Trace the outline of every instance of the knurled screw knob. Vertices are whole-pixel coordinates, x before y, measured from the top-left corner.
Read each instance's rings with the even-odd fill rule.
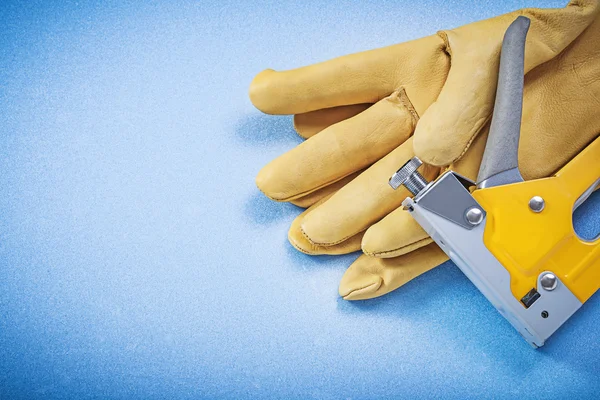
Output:
[[[392,176],[389,181],[390,186],[395,190],[403,185],[410,192],[414,195],[416,195],[427,186],[429,182],[418,172],[418,168],[422,165],[422,161],[418,157],[414,157],[407,162],[398,170]]]

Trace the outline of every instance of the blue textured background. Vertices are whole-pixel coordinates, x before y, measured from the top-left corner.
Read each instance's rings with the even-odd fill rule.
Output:
[[[533,351],[450,262],[390,295],[370,301],[350,303],[337,298],[339,277],[356,256],[310,258],[293,250],[286,240],[287,228],[299,209],[265,200],[254,186],[254,175],[268,161],[301,141],[293,133],[289,117],[264,117],[248,102],[247,87],[254,74],[266,67],[285,69],[413,38],[528,5],[562,6],[563,1],[429,1],[418,2],[369,1],[245,3],[235,1],[62,3],[26,1],[19,5],[3,0],[0,9],[0,398],[357,398],[535,398],[596,397],[600,387],[600,296],[595,296],[541,350]],[[600,197],[597,192],[579,213],[577,222],[587,234],[600,231]]]

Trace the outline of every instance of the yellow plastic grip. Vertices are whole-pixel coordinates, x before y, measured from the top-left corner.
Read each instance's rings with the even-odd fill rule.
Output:
[[[593,241],[587,241],[578,237],[573,228],[572,217],[575,204],[581,195],[597,183],[600,176],[600,138],[598,138],[582,152],[552,177],[507,185],[477,190],[472,193],[475,198],[487,212],[487,220],[484,236],[485,245],[505,267],[509,271],[511,278],[510,286],[513,294],[519,301],[532,289],[537,287],[537,278],[541,272],[552,271],[571,291],[583,303],[600,288],[600,237]],[[543,197],[545,208],[538,214],[530,209],[529,202],[535,196]]]

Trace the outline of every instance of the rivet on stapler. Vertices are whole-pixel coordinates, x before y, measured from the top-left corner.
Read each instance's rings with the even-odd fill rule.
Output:
[[[525,43],[530,20],[520,15],[507,29],[501,49],[499,76],[493,116],[477,182],[472,181],[450,170],[432,182],[428,182],[416,171],[423,163],[414,157],[392,176],[389,184],[395,189],[403,185],[415,196],[404,199],[403,206],[497,309],[532,346],[539,347],[595,293],[600,285],[600,237],[589,242],[577,236],[572,227],[572,213],[600,183],[600,137],[592,142],[586,149],[550,178],[524,181],[518,169],[518,151],[522,112]]]

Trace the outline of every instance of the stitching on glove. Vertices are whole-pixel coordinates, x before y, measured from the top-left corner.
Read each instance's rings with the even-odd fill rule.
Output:
[[[413,120],[413,128],[417,123],[419,121],[420,117],[417,112],[409,98],[407,94],[404,86],[400,86],[395,92],[400,102],[407,110],[410,114]]]
[[[360,233],[366,231],[367,228],[361,230],[355,233],[345,237],[343,239],[333,242],[328,243],[324,243],[314,242],[306,233],[302,227],[300,227],[300,230],[303,236],[312,244],[316,246],[317,246],[327,247],[339,244]]]
[[[306,250],[302,248],[288,235],[288,240],[293,247],[297,250],[305,254],[310,255],[329,255],[348,254],[351,252],[359,250],[359,249],[348,251],[344,253],[333,253],[327,252],[327,249],[320,250],[316,249],[312,251]],[[316,247],[324,247],[326,246],[321,246],[315,245],[311,243],[311,245],[315,246]]]
[[[293,247],[297,250],[305,254],[310,255],[317,255],[320,253],[314,252],[310,252],[306,250],[305,250],[297,245],[295,241],[293,241],[288,235],[288,240]]]
[[[433,241],[430,237],[426,237],[428,238],[421,239],[406,245],[390,250],[379,252],[368,252],[363,249],[363,253],[369,256],[376,257],[380,257],[384,255],[392,253],[397,252],[415,245],[422,244],[413,250],[424,246],[433,242]],[[407,253],[403,253],[398,255],[399,256],[406,254]]]

